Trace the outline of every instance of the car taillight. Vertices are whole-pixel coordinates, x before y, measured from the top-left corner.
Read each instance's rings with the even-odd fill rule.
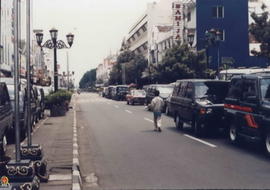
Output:
[[[206,109],[205,108],[201,108],[200,110],[200,114],[203,114],[201,115],[206,114]]]

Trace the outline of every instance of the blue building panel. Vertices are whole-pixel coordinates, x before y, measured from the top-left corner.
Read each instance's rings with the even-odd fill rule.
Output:
[[[248,31],[249,27],[248,22],[248,0],[196,0],[197,20],[197,46],[198,50],[205,49],[205,32],[213,28],[219,30],[223,30],[225,34],[224,37],[225,37],[224,41],[221,41],[219,45],[220,59],[220,67],[223,62],[228,62],[229,59],[232,62],[234,67],[242,67],[261,66],[265,66],[265,59],[260,59],[249,56],[249,40]],[[217,45],[212,45],[214,46],[209,47],[209,55],[210,59],[209,66],[214,69],[217,69],[218,65],[218,55],[217,51],[218,49]],[[218,6],[223,7],[223,14],[224,16],[220,18],[214,17],[213,8]]]

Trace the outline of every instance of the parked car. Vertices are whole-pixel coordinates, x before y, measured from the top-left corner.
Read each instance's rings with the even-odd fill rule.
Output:
[[[42,112],[41,108],[42,110],[41,105],[41,98],[40,93],[37,87],[35,86],[33,87],[34,99],[36,104],[35,119],[36,124],[38,121],[39,120],[41,119],[41,112]]]
[[[174,86],[170,84],[153,84],[148,86],[147,85],[146,94],[146,102],[145,100],[146,105],[150,104],[152,100],[155,96],[155,92],[157,89],[160,93],[160,97],[164,100],[169,97],[170,94],[172,93]]]
[[[13,113],[9,95],[7,87],[5,83],[1,82],[0,83],[0,154],[3,155],[4,155],[6,147],[7,141],[7,135],[8,129],[12,127],[13,119]]]
[[[106,88],[105,95],[106,98],[111,99],[112,97],[112,93],[114,86],[110,86]]]
[[[255,141],[259,141],[263,142],[266,152],[270,157],[270,75],[260,74],[253,74],[251,75],[247,75],[234,77],[231,81],[230,88],[228,96],[225,101],[226,118],[229,122],[229,138],[232,143],[237,143],[242,138],[253,142]]]
[[[130,93],[129,92],[126,96],[127,104],[135,105],[133,104],[139,104],[143,105],[145,101],[146,93],[144,90],[131,90]]]
[[[42,87],[41,89],[40,87],[39,92],[40,102],[41,112],[40,119],[44,118],[45,114],[44,111],[45,113],[45,93]]]
[[[191,126],[196,136],[200,136],[206,133],[208,129],[217,130],[220,128],[225,128],[223,120],[224,120],[224,104],[225,98],[227,94],[229,86],[229,82],[224,81],[210,80],[190,79],[192,80],[180,80],[176,83],[171,99],[171,107],[172,113],[174,117],[175,124],[177,128],[183,129],[183,124],[188,122]]]
[[[166,98],[164,102],[164,111],[166,115],[170,116],[172,114],[171,105],[171,100],[172,94],[170,94],[169,97]]]
[[[24,138],[26,134],[27,121],[26,104],[25,93],[24,89],[26,88],[26,81],[23,79],[20,80],[19,91],[19,123],[20,127],[21,139],[25,139]],[[15,102],[14,83],[14,78],[8,78],[2,77],[0,80],[6,83],[10,99],[13,113],[15,112]],[[15,139],[14,137],[15,135],[15,118],[13,118],[13,121],[11,127],[8,129],[7,134],[7,139],[8,143],[13,143]]]
[[[20,129],[21,139],[24,139],[26,135],[27,129],[27,119],[26,102],[24,90],[20,90],[19,93],[19,123]],[[14,85],[7,85],[8,90],[12,107],[13,114],[14,112],[15,114],[15,98]],[[12,125],[8,130],[8,132],[7,139],[9,143],[13,143],[15,139],[14,137],[15,135],[15,118],[14,116]]]
[[[37,118],[36,118],[38,114],[37,113],[38,108],[37,107],[37,101],[35,95],[35,93],[33,88],[33,86],[30,90],[31,104],[30,102],[31,116],[31,127],[33,128],[35,124],[35,123],[37,120]],[[25,102],[27,99],[27,90],[25,87]]]
[[[257,68],[251,67],[253,68],[239,68],[233,69],[221,70],[219,73],[218,79],[219,78],[221,80],[230,80],[235,76],[239,76],[247,74],[251,74],[262,73],[260,74],[266,73],[270,73],[270,68]]]
[[[128,87],[127,85],[118,85],[112,88],[112,99],[115,100],[126,100],[126,96],[129,88]]]

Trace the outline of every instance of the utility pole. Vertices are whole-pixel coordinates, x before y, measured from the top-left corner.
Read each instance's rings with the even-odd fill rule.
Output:
[[[67,89],[69,90],[70,87],[69,82],[69,56],[68,52],[66,52],[67,60]]]

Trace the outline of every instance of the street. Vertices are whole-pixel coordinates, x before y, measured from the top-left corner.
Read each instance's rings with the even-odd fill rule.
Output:
[[[76,97],[76,105],[79,149],[80,165],[80,169],[84,184],[84,189],[100,188],[105,189],[160,189],[203,188],[250,189],[261,188],[265,189],[270,187],[269,175],[270,169],[269,160],[262,152],[258,146],[249,144],[236,146],[231,145],[227,139],[221,135],[198,139],[191,135],[189,128],[185,128],[183,132],[176,129],[173,119],[164,115],[162,117],[162,127],[163,131],[160,133],[153,131],[152,113],[144,109],[144,106],[132,106],[126,105],[126,102],[119,102],[102,98],[96,94],[88,93],[83,93]]]

